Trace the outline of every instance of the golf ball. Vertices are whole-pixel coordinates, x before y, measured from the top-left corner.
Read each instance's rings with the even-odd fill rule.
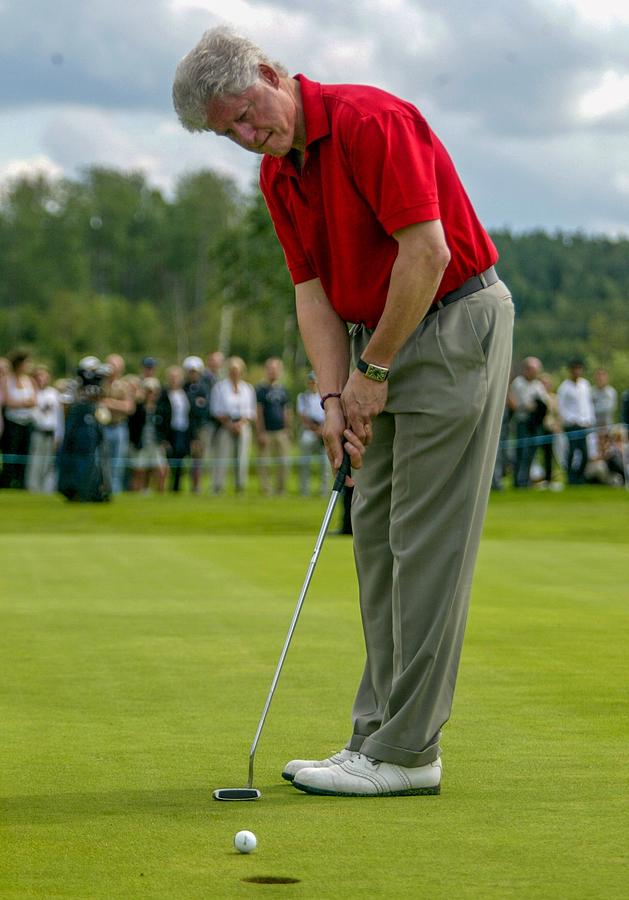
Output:
[[[247,854],[253,851],[257,845],[257,840],[255,835],[251,831],[243,830],[237,833],[234,838],[234,845],[237,851],[241,853]]]

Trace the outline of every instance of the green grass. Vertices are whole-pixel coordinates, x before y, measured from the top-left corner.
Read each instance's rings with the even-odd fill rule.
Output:
[[[0,496],[0,564],[2,691],[0,897],[13,898],[171,898],[290,896],[309,898],[614,898],[627,896],[626,720],[629,497],[624,491],[584,488],[559,494],[511,493],[492,497],[478,568],[453,718],[444,733],[444,782],[441,797],[385,799],[318,798],[302,795],[279,777],[283,762],[296,755],[324,755],[344,744],[355,685],[363,663],[350,540],[331,536],[326,542],[259,748],[255,782],[264,795],[257,803],[215,803],[210,790],[245,784],[248,752],[325,507],[322,500],[124,496],[107,506],[74,506],[60,500],[3,492]],[[245,827],[258,834],[258,850],[250,856],[238,856],[231,847],[232,834]],[[282,886],[244,884],[252,876],[293,877],[300,883]]]

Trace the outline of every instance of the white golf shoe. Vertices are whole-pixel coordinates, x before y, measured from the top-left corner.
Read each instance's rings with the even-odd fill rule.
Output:
[[[344,748],[328,758],[321,760],[306,760],[298,759],[292,760],[286,764],[282,773],[282,777],[289,781],[293,781],[295,775],[302,769],[308,768],[312,769],[327,768],[344,762],[359,754],[355,751],[351,751]]]
[[[293,785],[300,790],[311,794],[341,796],[399,796],[440,794],[442,767],[440,759],[420,767],[405,767],[373,759],[360,754],[353,754],[351,758],[333,766],[303,768],[294,776]]]

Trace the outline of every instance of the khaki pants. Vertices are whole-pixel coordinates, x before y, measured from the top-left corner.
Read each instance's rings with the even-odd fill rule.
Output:
[[[285,492],[290,465],[289,455],[290,451],[290,440],[286,430],[266,431],[268,443],[267,447],[260,451],[259,460],[259,473],[261,490],[265,493],[271,493],[271,480],[275,481],[275,493],[280,494]],[[271,468],[274,472],[271,477]]]
[[[243,425],[239,435],[234,435],[224,427],[220,428],[217,434],[216,443],[217,457],[214,462],[213,483],[213,489],[215,493],[221,493],[224,489],[228,467],[233,470],[234,485],[237,492],[243,491],[246,487],[248,480],[252,427],[248,422]]]
[[[363,468],[352,473],[356,483],[352,511],[355,555],[367,659],[353,709],[353,735],[347,747],[378,759],[406,766],[423,766],[438,757],[441,728],[449,718],[467,615],[472,577],[493,471],[511,361],[513,305],[507,288],[500,281],[429,316],[417,328],[397,356],[391,370],[387,406],[374,422],[373,441],[366,452]],[[352,359],[354,364],[371,334],[359,326],[352,337]]]

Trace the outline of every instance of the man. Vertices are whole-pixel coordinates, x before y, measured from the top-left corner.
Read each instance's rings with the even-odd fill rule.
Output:
[[[155,378],[159,361],[155,357],[147,356],[142,359],[140,377],[142,381],[144,381],[149,378]]]
[[[595,420],[591,392],[591,385],[584,377],[585,365],[582,359],[575,357],[568,362],[569,377],[560,384],[557,393],[558,413],[568,442],[565,464],[569,485],[585,484],[585,472],[589,457],[588,446],[588,433]]]
[[[522,364],[522,374],[513,379],[510,387],[509,398],[516,429],[516,455],[514,471],[514,488],[529,488],[531,466],[538,444],[535,439],[541,435],[542,424],[548,405],[548,397],[539,376],[542,371],[541,361],[534,357],[526,357]]]
[[[310,496],[310,487],[312,464],[313,459],[317,461],[320,472],[320,486],[319,491],[322,495],[328,493],[328,483],[329,467],[322,437],[322,429],[325,418],[325,414],[321,406],[321,397],[319,393],[316,374],[312,370],[307,377],[307,390],[297,395],[296,408],[301,428],[298,441],[300,454],[299,471],[300,495],[305,496]]]
[[[219,457],[217,444],[221,427],[221,423],[212,413],[210,408],[209,428],[202,433],[202,448],[203,458],[211,468],[212,476],[211,480],[213,483],[217,461]],[[224,355],[221,351],[215,350],[207,354],[206,365],[203,375],[203,380],[210,396],[213,388],[223,378]]]
[[[256,423],[258,444],[260,452],[259,461],[260,486],[263,494],[271,494],[271,486],[270,467],[274,466],[275,493],[280,495],[285,492],[289,469],[290,438],[289,433],[291,421],[290,416],[289,395],[281,380],[283,372],[283,363],[278,357],[270,357],[265,363],[266,380],[256,386],[257,414]]]
[[[513,308],[509,292],[494,273],[497,251],[477,219],[447,153],[415,106],[375,88],[353,85],[321,85],[301,75],[292,78],[251,43],[222,28],[207,33],[179,65],[172,94],[179,117],[188,130],[211,130],[263,156],[260,181],[296,287],[297,316],[306,351],[316,372],[326,416],[322,432],[331,464],[337,470],[345,450],[350,456],[356,484],[353,507],[354,542],[367,660],[353,709],[353,732],[345,749],[323,760],[292,760],[282,774],[298,788],[310,793],[360,796],[439,793],[441,776],[440,730],[449,717],[468,604],[469,587],[489,490],[510,363]]]
[[[594,384],[591,389],[591,393],[595,417],[595,423],[599,433],[606,433],[615,422],[616,413],[618,404],[618,395],[616,390],[609,382],[609,374],[605,368],[597,368],[593,374]]]

